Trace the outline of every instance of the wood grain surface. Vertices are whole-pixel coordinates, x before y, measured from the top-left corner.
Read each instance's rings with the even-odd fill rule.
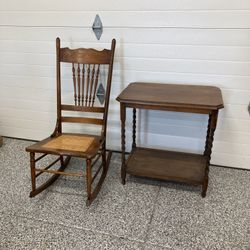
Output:
[[[213,86],[189,85],[163,84],[155,83],[133,82],[118,96],[117,100],[124,103],[135,103],[142,104],[159,105],[167,107],[172,107],[173,105],[176,107],[186,107],[200,109],[204,108],[206,109],[215,110],[223,108],[223,102],[221,92],[219,88]]]

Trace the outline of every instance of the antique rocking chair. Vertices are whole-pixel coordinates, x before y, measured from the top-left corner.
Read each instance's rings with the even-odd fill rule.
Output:
[[[100,190],[106,176],[111,156],[111,152],[106,153],[106,138],[107,120],[113,68],[113,63],[116,40],[112,40],[111,50],[105,49],[101,51],[90,49],[81,48],[77,49],[61,48],[59,38],[56,39],[57,71],[57,121],[55,129],[53,133],[50,137],[26,148],[26,151],[30,153],[30,159],[32,190],[29,197],[34,197],[52,184],[60,175],[77,176],[86,176],[87,196],[87,205],[90,205],[97,195]],[[62,102],[61,81],[61,63],[72,66],[73,80],[72,88],[74,89],[74,96],[72,97],[74,104],[69,105]],[[73,133],[64,133],[62,127],[62,123],[79,123],[100,125],[100,134],[96,135]],[[72,156],[86,159],[86,173],[80,173],[64,172]],[[36,168],[35,163],[50,154],[60,156],[46,168]],[[54,174],[47,181],[38,187],[36,187],[36,178],[43,173]],[[106,80],[106,91],[98,79],[102,68],[107,68]],[[62,113],[68,112],[86,114],[92,114],[92,118],[80,116],[66,116]],[[101,163],[92,177],[92,168],[101,159]],[[102,169],[99,179],[92,192],[92,184]],[[56,170],[49,169],[58,162],[60,162],[60,167]],[[43,154],[35,159],[35,153]],[[93,113],[98,114],[100,118],[93,117]],[[97,99],[100,100],[96,106]]]

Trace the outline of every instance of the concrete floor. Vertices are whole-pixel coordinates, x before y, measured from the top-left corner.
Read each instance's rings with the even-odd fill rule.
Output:
[[[31,142],[4,138],[4,145],[0,149],[0,249],[156,249],[250,249],[250,171],[211,167],[207,198],[201,199],[200,188],[179,184],[129,177],[126,186],[120,184],[120,154],[113,155],[109,172],[99,196],[88,209],[85,205],[86,196],[85,187],[85,181],[80,178],[72,177],[61,177],[46,191],[34,198],[29,198],[30,185],[29,156],[24,150]],[[68,169],[84,169],[82,161],[74,158]]]

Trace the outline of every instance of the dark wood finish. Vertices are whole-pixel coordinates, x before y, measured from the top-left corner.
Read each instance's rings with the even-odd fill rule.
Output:
[[[105,110],[104,107],[88,107],[82,106],[66,105],[61,105],[61,110],[68,111],[72,111],[87,112],[100,113],[104,113]]]
[[[209,86],[189,85],[162,84],[152,83],[143,83],[131,83],[117,98],[118,101],[137,108],[141,108],[144,107],[150,109],[155,109],[175,111],[186,112],[202,113],[204,112],[208,113],[212,110],[223,108],[223,102],[220,89],[216,87]]]
[[[63,122],[74,123],[85,123],[99,125],[103,125],[104,123],[103,119],[91,118],[75,117],[63,117],[65,116],[61,117],[61,121]]]
[[[91,80],[90,85],[90,89],[89,94],[90,92],[89,99],[89,107],[91,105],[92,97],[91,92],[92,94],[94,81],[95,73],[95,65],[93,65],[92,72]]]
[[[97,89],[98,81],[100,69],[100,64],[99,64],[97,69],[95,81],[94,87],[94,91],[92,99],[92,107],[93,107],[95,100],[96,93]]]
[[[77,49],[61,48],[60,39],[56,38],[56,58],[57,90],[57,120],[55,129],[51,136],[33,145],[26,148],[26,152],[30,152],[30,160],[32,189],[30,196],[32,197],[40,193],[54,182],[60,175],[73,176],[86,176],[87,188],[87,206],[91,203],[97,195],[100,190],[106,175],[108,166],[110,160],[111,154],[106,155],[106,135],[108,111],[113,68],[114,54],[116,41],[113,38],[110,50],[105,49],[101,51],[90,49],[81,48]],[[61,91],[61,63],[69,63],[72,68],[72,72],[73,104],[62,103]],[[101,126],[100,135],[71,134],[62,132],[62,122],[79,123],[87,123]],[[103,64],[108,65],[108,70],[104,106],[101,107],[96,104],[96,94],[99,81],[100,69]],[[82,173],[63,172],[68,164],[71,157],[80,157],[86,159],[86,175]],[[36,162],[42,159],[48,154],[59,155],[59,158],[44,168],[36,168]],[[97,113],[103,117],[102,118],[66,116],[62,116],[62,111]],[[102,162],[97,173],[95,173],[94,178],[101,172],[101,176],[92,192],[92,185],[93,181],[92,172],[92,168],[97,162],[97,157],[101,157]],[[49,180],[40,186],[36,188],[36,178],[43,173],[54,174]],[[48,169],[60,160],[61,166],[56,170]],[[35,153],[43,153],[43,155],[35,159]]]
[[[80,64],[78,62],[78,66],[77,71],[78,72],[77,76],[77,80],[78,86],[77,84],[78,88],[78,105],[82,104],[81,103],[80,100],[81,102],[81,90],[80,86],[81,88],[80,82],[81,84],[81,77],[80,72],[81,72],[80,68]]]
[[[31,172],[32,188],[32,192],[33,194],[36,190],[36,182],[35,167],[35,154],[34,152],[30,152],[30,164]]]
[[[86,64],[105,64],[110,65],[110,59],[112,56],[112,49],[110,50],[105,49],[101,51],[93,49],[80,48],[78,49],[61,48],[60,51],[60,61],[63,62],[73,63]]]
[[[72,63],[72,75],[73,81],[74,97],[74,101],[75,107],[94,107],[95,103],[95,98],[97,89],[100,70],[100,64],[92,64],[94,65],[89,64],[83,65]],[[87,68],[86,72],[85,68]]]
[[[133,108],[133,125],[132,129],[133,137],[132,148],[135,148],[136,146],[136,110],[137,109]]]
[[[207,133],[205,150],[204,155],[205,155],[207,159],[206,161],[206,165],[204,177],[204,180],[202,188],[202,197],[205,197],[206,195],[209,177],[209,169],[212,151],[213,142],[214,138],[214,134],[216,129],[218,114],[218,110],[214,111],[211,112],[213,113],[209,116],[208,125],[208,129]]]
[[[215,87],[191,85],[180,85],[148,83],[132,83],[116,98],[120,103],[121,135],[122,162],[121,173],[122,183],[125,185],[126,173],[139,176],[148,177],[166,180],[173,180],[202,186],[202,197],[206,197],[209,175],[209,168],[212,150],[214,134],[216,126],[219,109],[223,108],[223,102],[220,89]],[[204,154],[202,155],[168,151],[162,150],[158,150],[136,147],[136,108],[196,113],[209,114],[208,126]],[[132,150],[127,162],[125,156],[126,145],[125,138],[126,108],[133,108],[133,137]]]
[[[58,37],[56,40],[56,70],[57,88],[57,121],[55,129],[52,135],[53,136],[55,136],[57,133],[60,134],[62,133],[62,129],[61,116],[62,112],[61,107],[62,102],[61,101],[61,64],[60,55],[61,49],[60,40]]]
[[[86,200],[91,200],[91,195],[92,191],[91,190],[92,178],[91,163],[91,159],[87,159],[86,162],[86,175],[87,191],[88,199]]]
[[[152,149],[136,147],[131,153],[130,157],[126,163],[127,167],[126,172],[130,174],[135,175],[166,180],[184,181],[193,184],[199,185],[203,183],[204,173],[206,162],[206,157],[202,155],[169,151]]]
[[[0,148],[3,144],[3,139],[0,135]]]
[[[210,113],[208,120],[207,132],[205,146],[204,155],[208,154],[207,153],[208,147],[208,142],[210,134],[210,132],[211,126],[210,128],[211,124],[210,125],[212,117],[212,116]]]
[[[113,152],[109,151],[107,156],[106,157],[106,153],[101,156],[104,158],[105,158],[105,162],[101,163],[104,165],[102,165],[103,167],[103,171],[99,181],[100,185],[96,185],[96,186],[92,193],[91,198],[87,200],[87,205],[91,204],[91,202],[95,199],[99,192],[101,188],[102,184],[104,181],[107,173],[111,158],[112,154],[112,153]]]
[[[81,101],[83,107],[84,104],[84,95],[85,91],[84,93],[85,78],[85,66],[83,63],[82,70],[82,96]]]
[[[72,69],[73,79],[74,93],[74,97],[75,105],[77,105],[77,95],[76,90],[77,92],[76,87],[76,81],[75,70],[73,62],[72,64]]]
[[[125,161],[126,161],[125,155],[126,147],[125,148],[126,142],[125,143],[126,137],[125,129],[126,113],[126,107],[121,102],[120,105],[120,109],[121,127],[121,142],[122,158],[121,156],[122,161],[121,174],[122,183],[123,185],[125,184],[126,174],[126,165]]]
[[[89,88],[90,76],[90,65],[88,65],[87,74],[87,78],[86,89],[86,93],[85,104],[87,107],[88,99]]]

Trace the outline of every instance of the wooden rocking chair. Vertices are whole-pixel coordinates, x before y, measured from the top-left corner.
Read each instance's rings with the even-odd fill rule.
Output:
[[[111,156],[111,152],[106,153],[106,137],[107,121],[110,93],[112,77],[114,53],[116,41],[112,40],[111,50],[105,49],[101,51],[90,49],[81,48],[77,49],[61,48],[59,38],[56,39],[57,71],[57,121],[55,129],[53,133],[50,137],[26,148],[26,151],[30,153],[30,159],[32,190],[29,197],[34,197],[52,184],[60,175],[77,176],[86,176],[87,188],[87,205],[90,205],[97,195],[100,190],[106,176]],[[73,100],[74,104],[62,104],[61,81],[61,63],[66,63],[72,65],[74,95]],[[79,123],[101,125],[101,130],[100,135],[96,135],[69,133],[62,133],[62,123]],[[64,172],[72,156],[86,159],[86,173],[80,173]],[[60,156],[48,166],[44,168],[36,168],[35,164],[44,157],[50,154]],[[67,116],[63,114],[64,111],[69,112],[77,111],[82,114],[91,113],[99,114],[102,118]],[[99,77],[102,67],[108,68],[106,90],[100,82],[98,90]],[[43,173],[47,173],[54,174],[46,182],[38,187],[36,187],[36,178]],[[101,158],[101,164],[98,168],[92,177],[92,168],[97,162]],[[92,184],[102,169],[102,172],[98,182],[92,192]],[[58,162],[60,162],[60,167],[56,170],[49,169]],[[96,103],[96,96],[101,98],[97,107]],[[41,153],[43,154],[35,159],[35,153]]]

